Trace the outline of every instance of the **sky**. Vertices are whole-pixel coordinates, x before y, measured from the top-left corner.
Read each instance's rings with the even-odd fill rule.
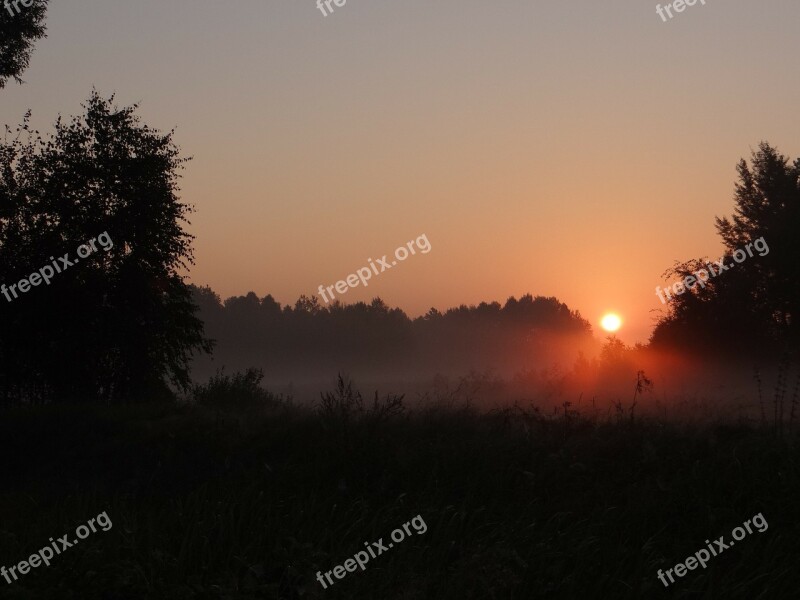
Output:
[[[56,116],[78,114],[93,88],[123,105],[138,103],[143,121],[162,130],[176,129],[175,141],[191,157],[182,181],[182,199],[196,208],[189,231],[196,236],[191,283],[210,286],[224,298],[253,291],[292,305],[301,294],[311,295],[424,234],[432,247],[340,296],[347,303],[379,297],[413,317],[437,309],[530,294],[557,297],[597,327],[602,314],[615,310],[624,320],[618,337],[629,343],[646,341],[661,305],[654,291],[675,261],[722,253],[713,218],[732,213],[736,163],[765,139],[793,158],[800,156],[800,79],[798,72],[800,5],[796,0],[706,0],[662,22],[654,3],[640,0],[504,1],[453,0],[386,2],[348,1],[325,17],[312,0],[136,0],[52,0],[47,22],[48,38],[38,43],[23,86],[9,85],[0,95],[0,122],[14,126],[32,108],[34,125],[48,132]]]

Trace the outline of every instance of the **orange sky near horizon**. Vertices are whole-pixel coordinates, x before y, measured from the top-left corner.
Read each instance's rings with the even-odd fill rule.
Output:
[[[14,126],[31,107],[35,125],[47,132],[58,113],[76,114],[94,86],[102,94],[116,93],[119,104],[141,103],[143,121],[165,131],[177,126],[175,140],[192,157],[182,180],[182,199],[197,206],[190,231],[197,236],[191,282],[210,286],[224,298],[253,291],[287,304],[331,284],[424,233],[433,247],[343,295],[345,303],[380,297],[414,317],[427,311],[530,294],[556,297],[590,321],[600,338],[600,317],[613,311],[624,319],[618,336],[628,343],[647,341],[659,302],[654,290],[673,261],[721,254],[713,217],[731,214],[736,162],[765,139],[793,158],[800,156],[800,78],[796,77],[800,7],[796,0],[711,2],[687,10],[666,24],[655,15],[655,3],[626,1],[551,3],[453,1],[368,4],[351,0],[325,18],[312,1],[283,3],[247,0],[232,6],[210,0],[75,1],[53,4],[48,20],[49,38],[38,44],[23,85],[0,90],[2,122]]]

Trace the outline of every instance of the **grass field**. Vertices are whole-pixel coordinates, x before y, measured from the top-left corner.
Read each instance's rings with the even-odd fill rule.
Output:
[[[0,578],[3,599],[275,598],[488,599],[796,598],[800,584],[800,479],[797,438],[738,424],[674,425],[651,420],[592,421],[578,416],[544,418],[531,410],[508,410],[482,414],[465,407],[438,407],[407,414],[387,402],[359,411],[330,397],[325,413],[280,402],[263,407],[220,410],[201,406],[147,405],[114,409],[78,407],[4,410],[0,419],[0,443],[3,459],[0,538],[0,564],[8,567],[20,561],[105,510],[113,523],[111,531],[96,533],[10,585]],[[666,570],[759,512],[770,523],[767,532],[754,534],[665,589],[655,575],[659,568]],[[419,514],[429,527],[424,535],[414,535],[324,591],[314,576],[333,568]]]

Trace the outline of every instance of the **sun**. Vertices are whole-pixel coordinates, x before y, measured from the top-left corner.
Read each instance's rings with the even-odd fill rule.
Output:
[[[606,331],[610,332],[614,332],[618,330],[621,326],[622,322],[621,318],[617,315],[613,313],[608,313],[602,317],[601,322],[601,327]]]

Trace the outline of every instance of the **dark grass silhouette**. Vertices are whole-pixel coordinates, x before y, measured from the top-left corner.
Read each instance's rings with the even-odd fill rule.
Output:
[[[377,403],[361,401],[358,389],[344,380],[314,409],[266,394],[253,403],[258,378],[221,374],[215,385],[204,386],[204,404],[22,409],[5,409],[0,420],[0,449],[6,458],[0,500],[4,520],[0,533],[0,564],[13,565],[100,511],[106,510],[115,525],[111,531],[90,538],[9,586],[2,580],[3,598],[115,599],[140,598],[437,598],[794,598],[800,584],[797,499],[800,492],[796,430],[778,438],[772,429],[722,420],[689,427],[648,418],[590,419],[573,410],[548,419],[532,408],[511,407],[486,413],[442,402],[414,411],[404,410],[397,396],[376,396]],[[770,524],[766,533],[753,535],[665,590],[655,571],[668,568],[760,511]],[[414,536],[324,591],[314,573],[328,570],[419,513],[429,526],[425,536]],[[229,396],[239,394],[251,399],[240,404]]]

